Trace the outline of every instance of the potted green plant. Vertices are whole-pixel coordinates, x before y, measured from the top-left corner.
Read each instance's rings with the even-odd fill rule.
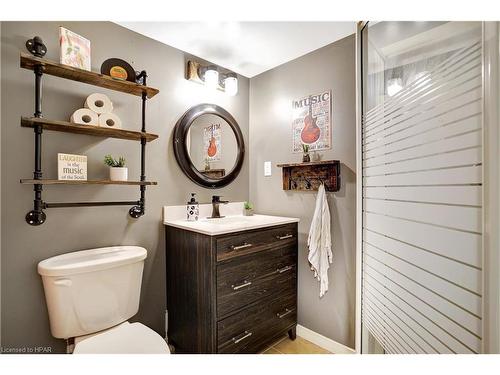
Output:
[[[125,165],[125,158],[121,155],[118,160],[114,159],[111,155],[106,155],[104,158],[104,163],[111,168],[109,168],[109,176],[110,180],[115,181],[128,181],[128,169]]]
[[[244,202],[244,216],[252,216],[253,214],[253,205],[249,202]]]
[[[205,171],[209,171],[211,168],[210,166],[210,162],[209,158],[205,158],[205,168],[204,166]]]
[[[310,162],[309,147],[310,146],[306,144],[302,144],[303,152],[303,162]]]

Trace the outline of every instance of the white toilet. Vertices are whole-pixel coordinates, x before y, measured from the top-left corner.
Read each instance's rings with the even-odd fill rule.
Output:
[[[119,353],[142,353],[146,354],[161,353],[165,354],[170,352],[164,339],[156,332],[140,323],[130,323],[126,321],[138,312],[144,260],[148,254],[145,248],[134,246],[117,246],[73,252],[53,257],[40,262],[38,266],[38,273],[42,276],[50,323],[51,332],[54,337],[64,339],[74,338],[74,353],[100,353],[104,354]]]

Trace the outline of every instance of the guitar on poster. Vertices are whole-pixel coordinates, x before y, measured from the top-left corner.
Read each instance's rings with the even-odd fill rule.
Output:
[[[209,145],[207,151],[207,155],[211,158],[212,158],[216,155],[217,151],[216,140],[214,136],[214,126],[212,126],[212,133],[211,137],[209,141]]]

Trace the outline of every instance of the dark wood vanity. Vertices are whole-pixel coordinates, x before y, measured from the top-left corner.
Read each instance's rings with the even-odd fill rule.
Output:
[[[243,202],[235,202],[224,205],[227,212],[220,216],[219,205],[227,202],[221,201],[219,196],[213,195],[211,208],[203,204],[199,206],[199,221],[186,221],[186,207],[178,206],[164,207],[164,221],[166,232],[167,301],[168,319],[167,335],[169,343],[177,353],[258,353],[287,333],[294,340],[296,335],[297,315],[297,219],[263,215],[243,216]],[[186,111],[176,124],[173,137],[173,148],[176,159],[182,171],[195,183],[206,188],[220,188],[234,181],[242,167],[245,153],[244,138],[236,120],[230,113],[217,105],[204,103],[193,107]],[[214,120],[227,136],[233,135],[234,153],[224,151],[224,155],[233,155],[224,160],[226,166],[233,164],[228,173],[223,169],[200,171],[194,167],[192,145],[205,145],[199,138],[210,128],[212,140],[217,144],[214,134]],[[211,142],[208,148],[202,148],[210,158]],[[196,153],[202,146],[193,149]]]
[[[173,345],[176,353],[257,353],[286,333],[295,340],[297,319],[297,223],[276,226],[212,236],[167,225],[166,234],[167,298],[169,344]]]

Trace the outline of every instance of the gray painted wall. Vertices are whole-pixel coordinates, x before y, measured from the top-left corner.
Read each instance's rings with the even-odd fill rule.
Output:
[[[299,324],[350,347],[354,348],[355,269],[355,213],[356,209],[355,194],[355,59],[354,36],[350,36],[253,78],[250,82],[250,178],[250,198],[257,212],[271,214],[299,217],[299,281],[298,314]],[[331,150],[322,153],[322,160],[337,159],[341,161],[342,188],[339,192],[329,194],[328,200],[331,212],[334,262],[329,271],[330,290],[323,298],[319,299],[319,286],[308,266],[306,244],[309,229],[314,210],[316,194],[311,192],[287,192],[282,190],[281,170],[275,166],[279,162],[301,162],[301,154],[292,154],[291,149],[291,106],[292,100],[327,90],[332,89],[333,131],[333,146]],[[264,161],[272,161],[272,177],[264,177],[263,169]]]
[[[7,347],[52,346],[54,351],[64,351],[64,341],[51,338],[41,280],[36,271],[36,265],[40,260],[63,253],[89,248],[122,244],[131,244],[145,247],[148,251],[144,274],[140,312],[135,318],[164,335],[165,283],[164,231],[161,222],[161,209],[163,205],[181,204],[187,200],[190,192],[197,192],[201,202],[209,202],[211,194],[219,194],[232,201],[248,200],[248,155],[236,181],[228,187],[220,190],[209,190],[198,187],[184,176],[177,165],[171,147],[171,134],[176,121],[190,106],[203,102],[215,103],[227,109],[238,121],[248,145],[248,79],[239,76],[239,95],[230,97],[221,92],[209,92],[203,86],[184,80],[185,53],[111,23],[95,22],[1,22],[1,89],[3,93],[1,104],[1,153],[2,287],[2,346]],[[60,24],[92,41],[92,70],[99,71],[101,63],[107,58],[118,57],[130,62],[137,70],[146,69],[149,75],[148,84],[159,89],[161,93],[147,103],[147,130],[160,135],[159,139],[147,145],[147,178],[158,181],[159,186],[147,188],[147,214],[136,221],[128,217],[128,207],[110,207],[49,209],[46,224],[32,228],[23,219],[32,206],[33,196],[32,186],[19,184],[19,178],[31,178],[33,167],[33,131],[19,126],[19,117],[33,114],[34,103],[33,73],[19,68],[19,51],[25,51],[25,41],[35,35],[42,37],[49,51],[46,57],[57,61],[59,57],[58,28]],[[138,179],[140,164],[140,144],[136,142],[50,132],[45,132],[43,139],[43,163],[44,177],[57,177],[56,158],[58,152],[84,154],[88,156],[88,178],[106,178],[108,172],[102,162],[104,154],[124,155],[128,162],[130,178]],[[85,97],[92,92],[103,92],[110,96],[115,105],[115,112],[123,119],[124,127],[136,130],[140,129],[140,98],[49,76],[43,81],[43,114],[48,119],[68,119],[74,110],[81,107]],[[102,186],[47,186],[44,190],[44,199],[49,202],[116,200],[133,200],[139,197],[138,187]]]

